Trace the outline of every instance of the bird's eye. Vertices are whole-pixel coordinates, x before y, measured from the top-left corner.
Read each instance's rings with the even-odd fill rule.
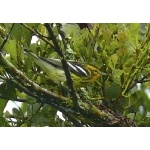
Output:
[[[93,74],[98,74],[98,71],[96,70],[92,71],[95,73]]]

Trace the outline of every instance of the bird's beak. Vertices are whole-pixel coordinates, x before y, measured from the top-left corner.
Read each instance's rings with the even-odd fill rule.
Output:
[[[101,72],[101,74],[107,76],[107,74],[103,72]]]

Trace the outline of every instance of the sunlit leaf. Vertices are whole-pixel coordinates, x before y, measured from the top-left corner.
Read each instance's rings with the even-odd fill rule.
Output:
[[[4,49],[6,52],[10,54],[13,59],[17,60],[17,54],[16,43],[17,45],[16,40],[7,40],[9,41],[5,44]]]

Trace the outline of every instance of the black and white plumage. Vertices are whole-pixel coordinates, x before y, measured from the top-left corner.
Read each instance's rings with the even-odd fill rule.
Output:
[[[67,60],[68,68],[69,70],[75,86],[80,86],[85,83],[85,84],[89,82],[89,83],[94,80],[98,78],[101,74],[100,72],[95,66],[87,64],[83,64],[79,62],[70,60],[68,62]],[[32,59],[37,65],[41,67],[43,71],[45,71],[48,76],[57,83],[64,82],[66,81],[66,77],[63,69],[62,64],[60,59],[47,58],[39,57],[32,53],[27,50],[24,50],[24,53]]]

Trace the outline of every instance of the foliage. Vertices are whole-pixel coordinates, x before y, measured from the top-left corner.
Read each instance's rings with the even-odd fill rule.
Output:
[[[149,63],[150,57],[149,47],[150,31],[150,24],[92,24],[92,28],[89,29],[82,27],[78,24],[8,24],[0,24],[0,68],[0,126],[20,126],[24,127],[29,126],[81,126],[150,126],[150,104],[149,91],[150,85],[149,76],[150,67]],[[73,59],[81,62],[85,62],[96,66],[103,72],[107,74],[100,78],[92,84],[84,88],[79,89],[75,89],[72,85],[68,71],[66,67],[66,59]],[[67,78],[68,84],[64,86],[58,85],[48,77],[46,75],[30,58],[23,54],[23,49],[28,49],[38,56],[60,58],[62,61]],[[12,111],[8,111],[4,112],[5,107],[9,101],[17,101],[22,104],[17,108],[13,108]],[[62,112],[63,116],[63,120],[58,113],[58,112]],[[32,40],[36,36],[38,41],[34,42]]]

